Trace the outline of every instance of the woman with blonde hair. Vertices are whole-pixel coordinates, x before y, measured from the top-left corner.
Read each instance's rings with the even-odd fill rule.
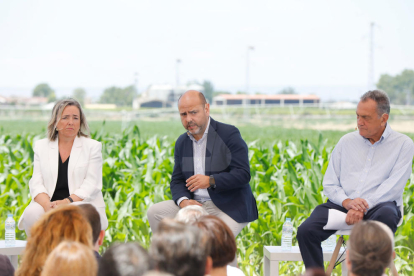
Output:
[[[74,242],[64,241],[57,246],[51,253],[46,260],[41,276],[53,276],[57,275],[62,276],[95,276],[97,273],[97,263],[94,254],[90,248],[78,242]]]
[[[346,263],[351,276],[379,276],[383,275],[385,270],[391,263],[393,256],[393,249],[394,237],[390,228],[381,222],[370,220],[358,222],[352,229],[351,234],[347,243],[348,247]]]
[[[79,103],[73,99],[66,99],[57,102],[53,109],[47,129],[47,138],[36,141],[33,148],[34,152],[34,164],[32,177],[29,183],[30,192],[32,200],[23,213],[18,224],[19,230],[25,230],[27,235],[30,236],[30,228],[44,213],[59,206],[81,202],[86,202],[94,205],[100,214],[102,231],[106,229],[108,225],[102,191],[102,143],[89,138],[89,129],[85,115]]]
[[[92,230],[90,225],[86,218],[83,215],[82,211],[79,207],[72,205],[60,207],[47,213],[40,218],[31,229],[31,235],[28,239],[25,251],[24,251],[21,265],[17,270],[15,274],[17,276],[39,276],[43,268],[46,259],[53,249],[57,247],[62,241],[77,241],[87,246],[93,254],[92,235]]]

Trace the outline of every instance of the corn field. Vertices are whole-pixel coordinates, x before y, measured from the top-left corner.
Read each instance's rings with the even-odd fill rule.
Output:
[[[328,146],[328,140],[320,135],[316,141],[300,140],[296,143],[289,141],[276,141],[270,146],[259,146],[254,142],[248,143],[252,178],[250,184],[257,201],[260,218],[246,226],[237,238],[239,265],[246,275],[263,275],[263,245],[280,245],[281,241],[282,225],[286,217],[292,218],[295,232],[298,227],[310,214],[315,207],[327,200],[322,191],[322,181],[333,146]],[[145,247],[149,247],[151,234],[145,211],[154,203],[171,199],[169,184],[173,168],[174,144],[165,137],[154,136],[148,139],[142,139],[139,128],[135,126],[125,129],[122,133],[110,134],[101,131],[92,133],[91,137],[103,143],[103,192],[107,207],[106,211],[109,221],[109,226],[102,251],[116,241],[138,241]],[[30,201],[30,197],[28,183],[31,177],[33,168],[33,142],[45,136],[36,134],[12,135],[2,134],[0,138],[0,203],[1,209],[0,238],[4,239],[4,220],[9,212],[13,214],[16,221]],[[412,208],[414,201],[414,183],[409,181],[406,186],[404,196],[404,224],[398,228],[396,236],[396,250],[397,254],[396,265],[401,275],[411,275],[414,264],[414,214]],[[280,273],[287,275],[298,275],[305,270],[302,262],[283,262],[280,266]],[[17,239],[26,239],[24,231],[17,231]],[[340,267],[334,271],[340,274]],[[292,244],[297,245],[295,237]]]

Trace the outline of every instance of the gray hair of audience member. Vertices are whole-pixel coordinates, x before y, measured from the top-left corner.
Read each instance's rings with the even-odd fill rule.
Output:
[[[131,242],[129,243],[117,243],[111,246],[103,255],[100,261],[98,273],[98,276],[141,276],[143,275],[152,268],[152,263],[148,254],[146,250],[142,246],[135,242]]]
[[[193,223],[199,218],[208,214],[206,210],[200,206],[196,205],[190,205],[180,209],[175,218],[175,220],[180,221],[186,223]]]
[[[380,117],[384,114],[390,114],[390,101],[388,96],[384,91],[378,90],[373,90],[365,93],[361,96],[360,101],[364,102],[368,100],[369,99],[374,100],[377,104],[377,112],[379,117]]]
[[[8,257],[4,255],[0,255],[0,275],[3,276],[13,276],[15,270],[11,263],[9,258]]]
[[[100,216],[97,210],[92,204],[84,203],[82,204],[78,204],[78,206],[82,211],[82,212],[91,225],[92,229],[93,241],[94,245],[96,243],[99,237],[101,229],[101,223]]]
[[[389,265],[392,260],[393,249],[392,242],[389,235],[393,235],[390,229],[386,225],[382,226],[380,222],[369,220],[367,221],[362,221],[356,224],[353,228],[347,244],[349,249],[347,253],[348,264],[351,266],[350,270],[354,275],[365,276],[381,276],[384,272],[385,268]]]
[[[175,275],[176,276],[204,276],[207,262],[209,257],[210,249],[209,239],[202,230],[201,232],[197,227],[174,220],[170,219],[165,219],[160,222],[157,232],[153,236],[151,245],[149,251],[154,263],[155,267],[158,271],[167,272]]]

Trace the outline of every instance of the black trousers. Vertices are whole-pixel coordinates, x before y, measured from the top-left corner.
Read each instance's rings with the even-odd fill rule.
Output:
[[[297,238],[299,245],[301,254],[306,268],[323,268],[323,255],[321,246],[321,242],[327,239],[337,231],[335,230],[324,230],[323,227],[327,224],[329,209],[335,209],[347,213],[348,211],[341,206],[335,204],[328,200],[327,202],[316,207],[309,218],[304,221],[299,227],[297,233]],[[363,218],[365,220],[374,220],[382,222],[390,227],[394,234],[397,229],[397,225],[401,217],[401,213],[395,202],[385,202],[377,205],[373,208],[369,210]]]

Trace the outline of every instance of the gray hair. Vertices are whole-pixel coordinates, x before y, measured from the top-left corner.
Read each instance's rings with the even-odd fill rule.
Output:
[[[80,129],[78,135],[78,137],[82,136],[89,137],[89,132],[90,132],[88,124],[86,118],[79,102],[74,99],[71,98],[58,101],[53,108],[51,118],[48,124],[47,131],[47,136],[50,141],[55,141],[58,135],[58,130],[57,132],[56,127],[61,118],[64,109],[68,106],[75,106],[79,109],[80,115]]]
[[[190,205],[180,209],[175,218],[175,220],[180,221],[186,223],[193,223],[198,219],[203,216],[208,215],[207,211],[203,208],[201,206],[195,205]]]
[[[160,223],[157,231],[153,236],[151,245],[149,251],[151,257],[157,270],[170,273],[176,276],[204,276],[207,260],[209,256],[211,247],[208,236],[202,231],[196,227],[185,223],[170,219],[163,219]]]
[[[377,112],[380,118],[383,114],[390,114],[390,101],[388,96],[384,91],[380,90],[372,90],[365,93],[361,96],[360,101],[364,102],[370,99],[374,100],[377,104]]]
[[[129,243],[120,243],[112,245],[105,253],[102,257],[99,267],[98,276],[142,276],[153,267],[149,256],[146,250],[142,246],[135,242],[131,242]]]

